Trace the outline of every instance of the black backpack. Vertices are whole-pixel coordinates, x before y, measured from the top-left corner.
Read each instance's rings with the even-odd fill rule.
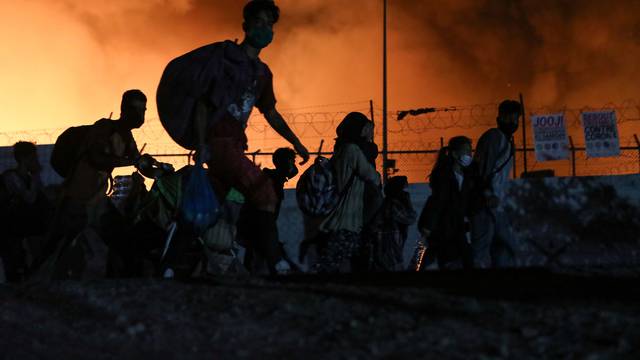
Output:
[[[56,140],[51,156],[50,162],[52,167],[58,174],[64,178],[66,178],[70,176],[76,164],[80,159],[84,153],[86,146],[86,140],[91,129],[92,125],[82,125],[84,126],[71,127],[64,131]]]

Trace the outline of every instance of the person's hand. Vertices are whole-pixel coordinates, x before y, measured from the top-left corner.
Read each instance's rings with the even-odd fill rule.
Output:
[[[304,241],[300,244],[299,249],[298,262],[302,264],[306,261],[305,260],[307,253],[309,249],[309,243],[306,241]]]
[[[147,154],[143,154],[135,161],[134,166],[139,170],[143,169],[142,170],[151,168],[153,165],[155,160],[151,156]]]
[[[310,157],[309,151],[307,149],[302,143],[298,141],[294,146],[295,151],[297,152],[299,156],[301,156],[303,160],[298,164],[303,165],[307,163]]]
[[[160,169],[161,169],[166,173],[171,173],[175,172],[175,170],[172,164],[168,163],[159,163],[158,165]]]

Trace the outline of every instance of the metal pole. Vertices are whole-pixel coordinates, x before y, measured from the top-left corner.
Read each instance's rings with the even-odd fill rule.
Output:
[[[572,176],[576,177],[576,150],[571,136],[569,136],[570,147],[572,155]]]
[[[375,124],[374,113],[373,100],[370,100],[370,117],[371,121]]]
[[[526,115],[525,106],[522,93],[520,93],[519,96],[521,105],[522,117],[522,134],[523,142],[522,140],[523,148],[523,161],[524,173],[522,174],[526,174],[528,170],[527,167],[527,152],[526,123]]]
[[[640,172],[640,141],[637,135],[638,134],[635,134],[633,135],[638,149],[638,153],[639,169],[639,174]]]
[[[511,139],[511,143],[513,154],[513,169],[512,167],[513,172],[512,177],[513,175],[513,179],[517,179],[517,171],[516,167],[517,163],[516,160],[517,150],[515,146],[515,141],[513,136]]]
[[[440,146],[441,148],[444,147],[444,138],[442,137],[440,137]]]
[[[383,165],[383,180],[386,184],[388,177],[388,127],[387,120],[388,105],[387,82],[387,0],[383,0],[383,115]]]

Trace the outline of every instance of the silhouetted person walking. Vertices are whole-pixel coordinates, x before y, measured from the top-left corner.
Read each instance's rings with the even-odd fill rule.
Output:
[[[256,226],[253,222],[256,216],[256,209],[248,204],[243,207],[238,225],[238,234],[242,239],[246,248],[245,259],[244,264],[251,273],[259,273],[267,269],[264,265],[264,260],[271,253],[281,253],[290,268],[296,266],[286,255],[283,244],[278,234],[278,242],[274,244],[268,244],[260,240],[263,235],[260,228]],[[272,181],[278,200],[276,207],[275,218],[278,219],[282,202],[284,199],[284,187],[287,181],[293,178],[299,173],[295,161],[296,154],[291,148],[279,148],[274,153],[272,157],[275,169],[266,168],[262,170]],[[279,247],[273,250],[272,247]]]
[[[410,195],[407,190],[408,186],[408,180],[406,176],[395,176],[388,179],[385,188],[385,197],[382,205],[378,212],[374,221],[374,230],[372,236],[372,270],[377,271],[399,271],[404,270],[404,248],[408,235],[408,228],[416,222],[417,215],[412,205]]]
[[[264,234],[263,241],[277,242],[275,215],[278,198],[274,191],[271,179],[243,155],[248,146],[245,131],[252,109],[256,107],[275,131],[291,144],[306,163],[309,157],[308,151],[289,127],[276,108],[276,99],[273,87],[273,76],[269,68],[258,56],[273,40],[273,27],[279,18],[279,9],[273,1],[255,0],[248,3],[243,10],[245,37],[240,44],[230,41],[219,42],[202,47],[175,59],[167,67],[160,82],[157,98],[159,113],[164,126],[175,141],[184,147],[195,150],[198,159],[208,164],[210,176],[219,196],[223,197],[231,188],[235,188],[245,196],[248,203],[258,210],[256,222]],[[275,265],[280,261],[279,257],[266,259],[271,272],[276,272]]]
[[[380,182],[380,176],[365,155],[365,149],[369,148],[369,135],[374,124],[362,113],[354,112],[347,115],[336,130],[337,138],[334,147],[334,154],[331,159],[334,169],[337,182],[337,190],[341,195],[337,206],[320,225],[321,237],[325,240],[320,242],[318,249],[318,257],[317,272],[337,272],[341,270],[341,266],[357,254],[361,243],[360,237],[364,222],[364,196],[365,182],[378,186]]]
[[[58,138],[52,157],[52,166],[65,177],[62,198],[53,221],[51,233],[45,246],[45,256],[48,256],[47,265],[40,273],[46,277],[52,276],[60,278],[73,277],[81,277],[86,267],[87,255],[90,251],[86,239],[81,235],[89,222],[89,218],[99,219],[106,209],[108,200],[106,193],[113,169],[117,167],[136,166],[144,176],[155,178],[162,169],[152,167],[155,162],[150,156],[140,154],[131,131],[144,125],[147,98],[140,90],[128,90],[122,96],[120,120],[102,119],[91,125],[69,129]]]
[[[516,255],[510,223],[505,210],[506,193],[514,157],[514,147],[511,138],[518,128],[519,118],[522,113],[521,103],[511,100],[505,100],[499,106],[497,120],[497,128],[493,128],[484,133],[478,142],[474,158],[477,174],[477,183],[474,214],[471,219],[472,229],[472,242],[474,266],[482,268],[492,266],[499,267],[516,266]]]
[[[418,228],[424,240],[428,254],[423,254],[422,266],[426,265],[425,259],[436,257],[438,261],[438,266],[442,269],[470,268],[472,265],[469,211],[472,181],[467,170],[472,161],[471,139],[463,136],[457,136],[450,139],[448,145],[440,150],[437,161],[433,168],[429,178],[429,184],[432,192],[423,209],[418,224]]]
[[[42,235],[46,230],[46,225],[51,214],[51,204],[45,195],[41,177],[41,166],[39,162],[36,144],[20,141],[13,146],[13,152],[17,164],[16,168],[5,171],[0,178],[0,202],[3,234],[0,238],[0,254],[5,266],[5,272],[8,281],[18,281],[23,278],[28,266],[24,239],[31,236]]]

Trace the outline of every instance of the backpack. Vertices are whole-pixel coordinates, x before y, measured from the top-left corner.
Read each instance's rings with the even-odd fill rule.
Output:
[[[52,167],[58,174],[64,178],[66,178],[70,176],[77,162],[79,161],[85,150],[85,143],[92,125],[82,125],[84,126],[71,127],[65,130],[57,139],[53,148],[50,161]]]
[[[326,216],[334,210],[350,186],[353,181],[355,174],[351,176],[350,180],[342,192],[339,193],[334,168],[331,160],[321,156],[318,156],[312,165],[303,173],[298,181],[296,188],[296,197],[299,207],[304,214],[313,217],[321,217]]]

